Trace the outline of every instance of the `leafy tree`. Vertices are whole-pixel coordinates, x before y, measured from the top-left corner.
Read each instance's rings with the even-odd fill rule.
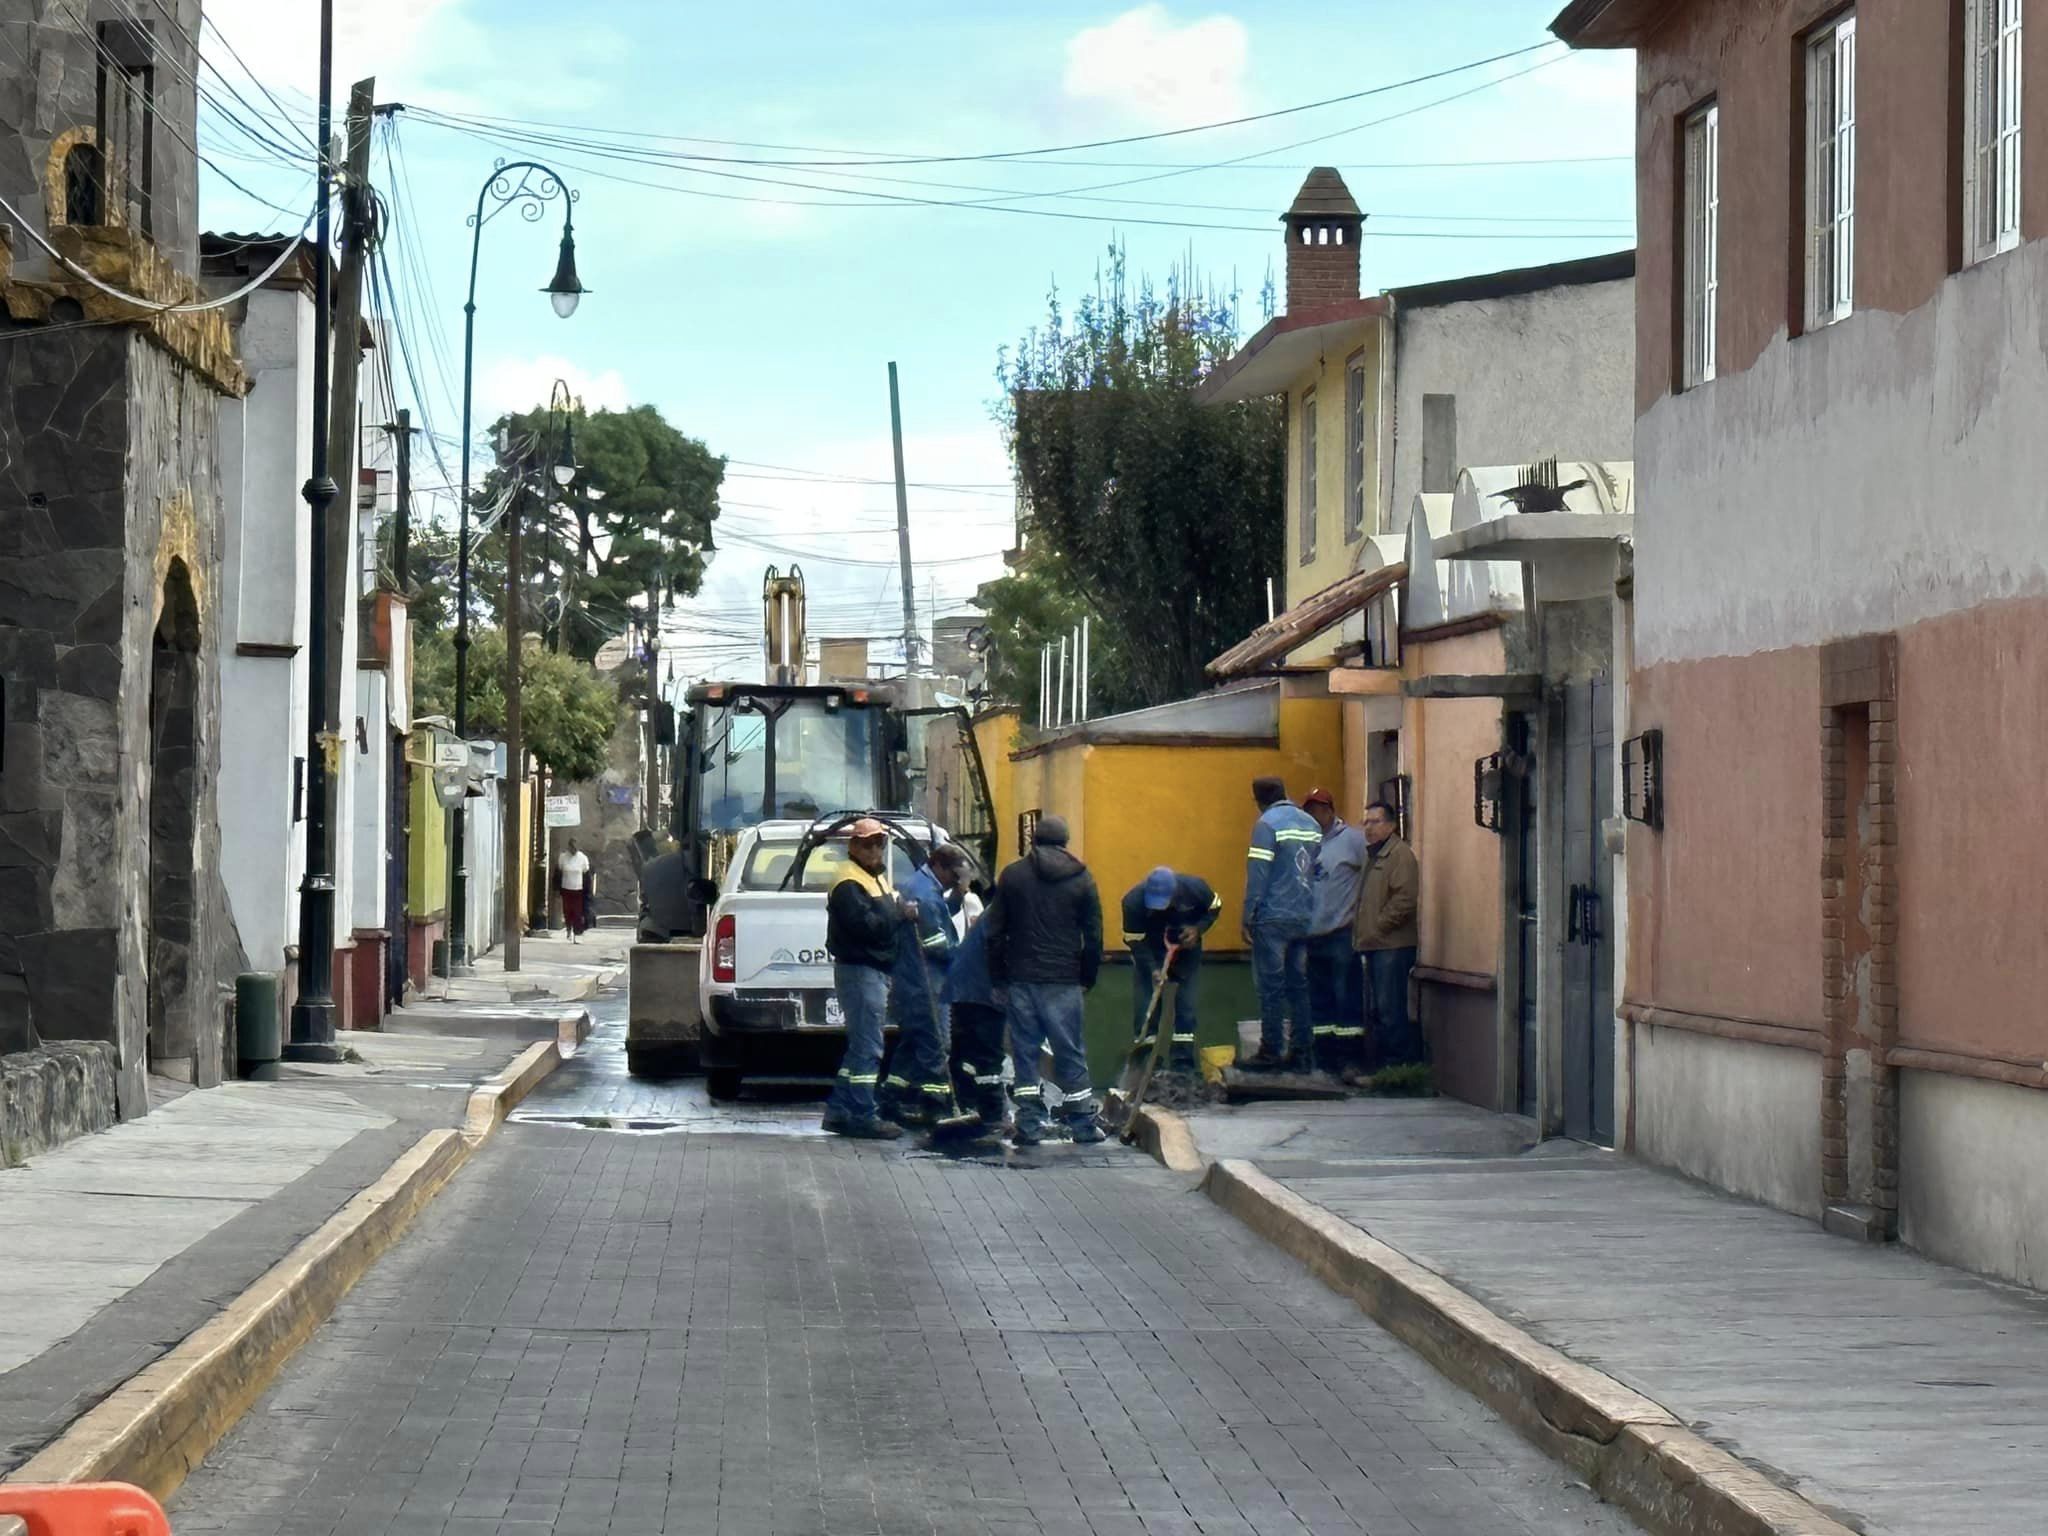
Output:
[[[541,621],[562,625],[560,648],[587,659],[625,625],[631,598],[653,595],[664,603],[697,593],[709,560],[725,461],[669,424],[653,406],[641,405],[622,411],[575,409],[569,416],[578,473],[566,491],[555,486],[551,471],[561,449],[562,420],[543,407],[502,418],[497,426],[510,451],[486,478],[479,500],[495,506],[513,472],[523,469],[525,492],[519,504],[529,559],[555,573]],[[502,529],[489,535],[502,560]]]
[[[620,693],[585,660],[544,649],[537,634],[524,636],[520,674],[522,734],[527,749],[559,780],[578,781],[597,777],[606,767],[608,744],[620,721]],[[502,736],[505,726],[506,643],[502,629],[472,627],[469,660],[468,726],[477,737]],[[416,714],[454,715],[454,654],[452,636],[445,630],[426,630],[415,635],[414,704]]]
[[[1024,568],[988,592],[1003,684],[1018,703],[1036,696],[1038,642],[1047,626],[1057,635],[1081,612],[1091,614],[1092,696],[1105,710],[1141,707],[1191,696],[1205,688],[1204,664],[1265,620],[1265,578],[1280,568],[1284,535],[1284,427],[1280,405],[1269,399],[1219,407],[1198,404],[1195,389],[1236,347],[1236,302],[1176,272],[1161,291],[1148,280],[1130,283],[1121,248],[1112,246],[1094,289],[1068,314],[1055,291],[1045,320],[999,358],[997,417],[1008,433],[1028,546]]]

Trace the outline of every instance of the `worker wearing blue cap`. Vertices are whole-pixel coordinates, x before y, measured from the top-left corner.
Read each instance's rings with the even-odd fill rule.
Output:
[[[1144,1044],[1153,1038],[1146,1032],[1146,1012],[1170,942],[1178,946],[1169,979],[1177,985],[1169,1070],[1195,1072],[1201,937],[1215,923],[1222,909],[1221,899],[1204,880],[1160,866],[1123,897],[1123,939],[1134,960],[1133,1033]]]

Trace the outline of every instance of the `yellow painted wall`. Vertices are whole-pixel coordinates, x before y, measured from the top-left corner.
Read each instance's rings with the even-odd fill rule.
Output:
[[[1290,384],[1287,394],[1287,530],[1284,554],[1285,584],[1284,605],[1290,607],[1348,575],[1354,569],[1363,539],[1382,530],[1377,418],[1383,321],[1363,319],[1320,357],[1316,365]],[[1357,355],[1365,371],[1364,473],[1365,519],[1359,538],[1345,541],[1346,371],[1352,356]],[[1305,563],[1301,560],[1304,507],[1304,420],[1311,391],[1317,407],[1317,507],[1312,510],[1317,534],[1315,558]],[[1330,658],[1342,635],[1334,628],[1296,652],[1289,660],[1299,664]]]
[[[407,905],[410,916],[417,922],[445,915],[448,897],[447,816],[435,793],[430,771],[410,764]]]
[[[519,783],[518,812],[520,820],[520,849],[530,851],[520,858],[517,873],[519,896],[519,911],[523,913],[531,912],[531,880],[532,860],[530,854],[534,839],[534,818],[536,806],[534,781],[528,779]]]
[[[1339,782],[1343,771],[1341,705],[1331,699],[1281,699],[1279,746],[1244,746],[1063,743],[1014,763],[1017,808],[1067,817],[1072,850],[1091,866],[1102,895],[1109,946],[1116,949],[1120,898],[1160,863],[1207,880],[1225,900],[1211,948],[1220,951],[1240,949],[1239,925],[1247,847],[1256,812],[1249,789],[1253,778],[1279,774],[1297,800],[1315,785]]]
[[[1018,856],[1016,766],[1012,759],[1021,730],[1020,712],[1012,706],[983,712],[975,717],[973,727],[975,741],[986,774],[997,832],[996,869]]]

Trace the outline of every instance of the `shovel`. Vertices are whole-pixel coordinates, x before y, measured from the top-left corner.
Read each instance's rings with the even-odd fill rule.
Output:
[[[1170,1034],[1161,1025],[1162,1002],[1180,945],[1169,943],[1149,1000],[1139,1034],[1140,1043],[1133,1047],[1126,1069],[1127,1078],[1135,1070],[1129,1091],[1116,1090],[1116,1095],[1122,1102],[1118,1117],[1119,1139],[1128,1145],[1136,1138],[1137,1112],[1167,1050]],[[1143,1044],[1147,1028],[1152,1032],[1149,1048]]]
[[[949,1065],[947,1074],[948,1110],[929,1127],[933,1145],[971,1140],[994,1134],[995,1128],[987,1127],[979,1113],[962,1109],[957,1100],[957,1092]],[[937,990],[928,957],[920,950],[920,961],[923,969],[927,999],[935,1037],[948,1034],[941,1027],[938,1009]]]

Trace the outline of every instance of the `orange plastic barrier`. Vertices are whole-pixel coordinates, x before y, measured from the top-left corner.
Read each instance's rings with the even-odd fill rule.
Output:
[[[14,1484],[0,1481],[0,1517],[15,1516],[25,1522],[30,1536],[172,1536],[168,1518],[159,1503],[146,1491],[130,1485],[113,1483],[60,1485]]]

